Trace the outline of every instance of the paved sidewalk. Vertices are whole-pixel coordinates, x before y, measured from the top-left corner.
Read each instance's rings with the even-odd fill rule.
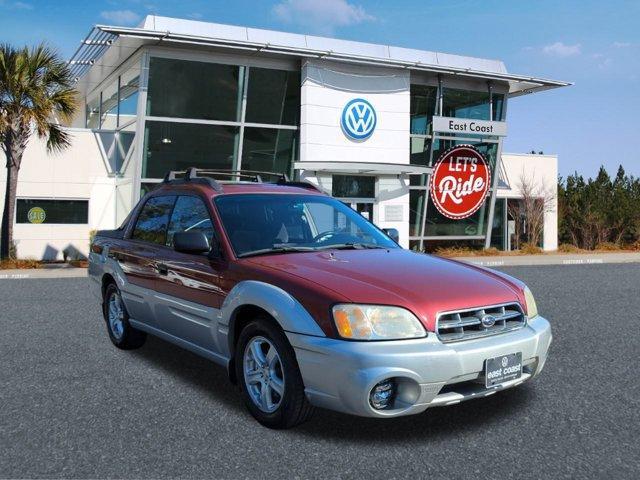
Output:
[[[512,266],[558,265],[610,264],[613,263],[640,263],[640,252],[617,252],[615,253],[550,254],[532,255],[488,256],[490,257],[456,257],[455,259],[474,264],[489,267]]]
[[[68,267],[66,268],[54,268],[26,269],[0,270],[0,280],[23,279],[35,279],[58,278],[68,278],[87,277],[87,268],[78,268]]]

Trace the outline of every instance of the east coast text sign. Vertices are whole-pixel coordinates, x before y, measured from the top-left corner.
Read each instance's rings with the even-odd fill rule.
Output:
[[[377,117],[374,107],[366,100],[361,98],[357,98],[350,101],[344,106],[341,117],[341,126],[344,133],[350,138],[354,140],[365,140],[372,135],[377,123]]]
[[[441,214],[455,220],[467,218],[477,211],[483,204],[489,190],[490,180],[490,168],[483,156],[477,149],[470,145],[459,145],[445,152],[438,160],[434,168],[430,183],[430,195],[433,203]]]
[[[477,120],[448,117],[433,116],[433,132],[457,133],[493,136],[507,136],[507,126],[506,122]]]

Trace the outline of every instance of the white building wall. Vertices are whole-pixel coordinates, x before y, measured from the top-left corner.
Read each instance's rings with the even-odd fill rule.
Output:
[[[543,249],[547,251],[558,250],[558,217],[557,194],[558,162],[557,155],[520,154],[504,153],[502,157],[503,172],[509,188],[499,188],[497,194],[497,198],[521,198],[522,195],[520,189],[523,180],[533,182],[534,190],[541,195],[546,195],[552,198],[552,208],[544,214]]]
[[[62,152],[49,154],[46,150],[46,142],[33,135],[26,149],[21,166],[17,191],[17,198],[63,199],[72,200],[89,200],[88,225],[38,224],[14,224],[14,238],[19,258],[29,258],[53,260],[65,258],[65,251],[70,258],[76,257],[78,253],[85,256],[88,254],[89,232],[94,229],[114,228],[116,224],[116,195],[115,178],[109,175],[109,165],[100,139],[96,133],[86,129],[68,129],[71,136],[71,146]],[[0,184],[2,188],[2,195],[0,199],[0,213],[4,206],[4,188],[6,184],[6,169],[2,168],[0,172]],[[0,149],[0,160],[5,164],[4,154]]]
[[[410,76],[406,70],[346,65],[323,61],[309,61],[303,64],[301,86],[300,162],[348,162],[409,164]],[[401,246],[408,247],[409,225],[409,198],[408,179],[395,176],[378,176],[373,220],[380,228],[398,228]],[[373,135],[362,141],[354,141],[345,135],[340,124],[341,115],[345,104],[355,98],[365,98],[376,110],[377,122]],[[321,186],[327,193],[331,193],[331,176],[302,170],[301,177]],[[398,218],[398,208],[402,213]]]

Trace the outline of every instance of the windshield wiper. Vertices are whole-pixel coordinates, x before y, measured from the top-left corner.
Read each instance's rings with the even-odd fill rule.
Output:
[[[247,252],[236,255],[240,258],[252,256],[264,255],[274,253],[304,252],[315,251],[316,249],[311,247],[291,246],[274,246],[274,247],[252,251]]]
[[[374,244],[357,242],[348,242],[350,243],[345,243],[329,245],[323,247],[319,247],[318,250],[335,249],[387,249],[388,247],[383,246]]]

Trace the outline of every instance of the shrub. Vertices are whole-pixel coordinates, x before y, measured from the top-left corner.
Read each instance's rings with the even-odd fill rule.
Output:
[[[9,269],[34,269],[41,268],[42,263],[40,261],[32,259],[21,260],[15,259],[0,260],[0,270]]]
[[[560,244],[558,248],[558,252],[565,253],[581,253],[583,250],[576,246],[572,244],[566,243],[562,243],[564,244]]]
[[[597,244],[595,250],[610,251],[617,251],[621,250],[621,246],[615,243],[611,242],[602,242]]]
[[[543,250],[539,247],[537,245],[533,245],[528,243],[523,243],[521,247],[520,252],[522,254],[530,255],[539,254],[543,253]]]

